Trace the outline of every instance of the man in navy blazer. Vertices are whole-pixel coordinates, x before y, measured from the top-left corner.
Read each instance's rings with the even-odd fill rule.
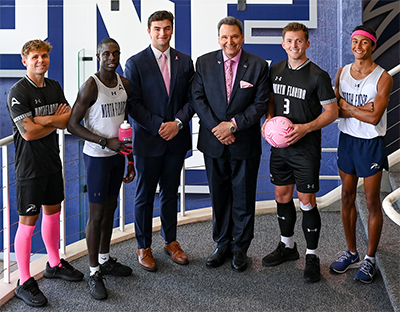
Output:
[[[247,268],[247,251],[253,238],[254,224],[256,185],[261,152],[260,119],[267,109],[269,95],[268,72],[268,65],[266,61],[243,50],[242,46],[244,39],[242,24],[238,19],[229,16],[221,20],[218,25],[218,39],[221,49],[199,57],[196,63],[196,72],[192,88],[193,106],[200,119],[200,129],[198,141],[198,149],[203,152],[213,208],[213,239],[217,244],[217,248],[207,260],[207,267],[217,267],[223,264],[227,255],[233,253],[232,268],[240,272]]]
[[[135,156],[137,175],[137,188],[135,202],[135,230],[138,246],[137,252],[139,264],[148,271],[154,271],[158,268],[151,251],[153,206],[157,183],[160,187],[160,202],[161,234],[165,241],[164,249],[177,264],[187,264],[189,259],[176,240],[178,189],[180,181],[180,174],[186,153],[191,147],[191,136],[189,122],[193,115],[193,110],[190,105],[191,99],[190,88],[194,73],[193,63],[190,56],[170,48],[170,42],[173,31],[173,14],[167,11],[157,11],[148,18],[148,30],[151,40],[151,45],[140,53],[129,58],[126,63],[125,72],[125,77],[129,79],[131,84],[131,98],[129,102],[129,113],[133,120],[133,152]]]

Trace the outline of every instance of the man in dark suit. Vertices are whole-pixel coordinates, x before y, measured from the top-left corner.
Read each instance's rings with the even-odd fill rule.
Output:
[[[242,46],[244,39],[242,24],[238,19],[229,16],[221,20],[218,25],[218,39],[221,49],[199,57],[196,63],[196,72],[192,87],[193,101],[193,106],[200,119],[200,129],[198,143],[199,150],[203,151],[213,207],[213,239],[217,244],[217,248],[207,260],[207,266],[217,267],[223,264],[226,256],[233,252],[232,267],[238,271],[244,271],[247,266],[247,251],[253,238],[254,226],[256,184],[261,152],[260,119],[267,109],[269,93],[269,85],[267,81],[268,71],[268,65],[266,61],[243,50]]]
[[[133,153],[136,159],[137,181],[137,188],[135,202],[135,230],[138,246],[137,252],[139,264],[148,271],[155,271],[157,267],[151,251],[153,206],[157,183],[160,187],[160,202],[161,234],[165,241],[164,250],[177,264],[188,264],[188,258],[176,239],[178,190],[180,179],[180,174],[186,153],[191,147],[191,139],[189,122],[193,115],[193,110],[189,104],[191,100],[190,86],[194,75],[193,63],[190,57],[170,47],[170,42],[173,31],[173,15],[167,11],[157,11],[148,18],[148,30],[151,40],[151,45],[141,52],[127,60],[125,71],[125,77],[131,81],[131,98],[129,102],[129,113],[134,121]]]

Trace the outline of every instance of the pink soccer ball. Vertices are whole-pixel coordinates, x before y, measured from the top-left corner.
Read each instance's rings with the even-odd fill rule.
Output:
[[[270,119],[265,125],[262,132],[263,136],[268,143],[274,147],[279,148],[284,148],[288,146],[288,145],[285,141],[288,139],[284,136],[293,130],[293,125],[291,121],[287,118],[282,116],[278,116]]]

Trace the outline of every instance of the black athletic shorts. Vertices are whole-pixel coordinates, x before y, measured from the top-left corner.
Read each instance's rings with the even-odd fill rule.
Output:
[[[60,171],[57,173],[41,177],[24,180],[16,180],[17,198],[17,210],[19,215],[24,216],[31,216],[39,214],[42,205],[55,205],[61,203],[64,199],[64,186],[62,172]]]
[[[271,151],[270,168],[270,177],[271,183],[277,186],[282,186],[295,184],[298,191],[302,193],[315,193],[319,191],[319,182],[320,158],[313,158],[303,155],[295,155],[285,156],[272,152]]]

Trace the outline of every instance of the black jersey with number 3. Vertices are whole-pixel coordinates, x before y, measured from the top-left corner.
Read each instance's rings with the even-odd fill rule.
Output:
[[[324,71],[309,60],[295,69],[291,69],[287,60],[271,65],[270,74],[274,96],[274,115],[287,117],[295,124],[302,124],[310,122],[318,117],[322,112],[322,105],[333,103],[336,99],[328,73]],[[274,152],[292,155],[300,153],[314,157],[321,158],[321,130],[317,130],[309,133],[293,145],[283,149],[272,148]]]
[[[67,103],[62,89],[60,85],[57,81],[51,79],[45,78],[43,87],[37,87],[32,80],[26,76],[14,84],[9,91],[7,105],[13,124],[13,132],[15,148],[15,176],[17,180],[22,180],[49,175],[61,170],[61,163],[59,155],[59,149],[56,131],[40,139],[26,141],[21,135],[16,125],[17,122],[27,117],[45,116],[54,115],[59,105]]]

